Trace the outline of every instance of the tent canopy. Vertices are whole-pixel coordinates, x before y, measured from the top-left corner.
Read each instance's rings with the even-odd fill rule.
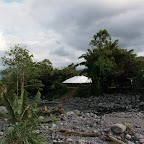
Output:
[[[62,83],[66,84],[67,83],[92,83],[92,80],[89,78],[85,76],[75,76],[73,77],[68,79],[62,82]]]

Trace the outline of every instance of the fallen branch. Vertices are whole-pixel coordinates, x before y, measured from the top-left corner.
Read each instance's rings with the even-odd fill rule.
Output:
[[[56,132],[61,132],[65,134],[66,135],[72,135],[85,136],[95,137],[96,135],[96,137],[100,136],[100,133],[96,132],[98,133],[88,133],[82,132],[72,131],[64,129],[60,129],[55,131]]]
[[[107,135],[109,134],[105,135],[105,139],[108,140],[114,141],[120,144],[126,144],[126,143],[113,137],[112,135]]]

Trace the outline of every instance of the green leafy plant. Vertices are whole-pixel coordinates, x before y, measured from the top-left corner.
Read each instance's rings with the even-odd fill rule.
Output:
[[[15,93],[14,95],[13,102],[9,101],[9,100],[5,94],[4,91],[1,95],[1,96],[3,103],[6,107],[8,111],[8,119],[11,123],[16,124],[14,123],[19,122],[29,119],[32,115],[32,114],[36,108],[41,95],[39,91],[37,93],[34,100],[31,105],[28,102],[28,93],[24,90],[21,95],[20,99],[18,99],[18,97]]]
[[[34,114],[33,113],[33,117],[30,118],[25,121],[20,122],[16,125],[14,126],[14,130],[9,134],[8,135],[6,141],[5,139],[5,144],[43,144],[45,141],[44,135],[40,133],[37,133],[37,127],[39,126],[38,121],[37,123],[38,117]]]

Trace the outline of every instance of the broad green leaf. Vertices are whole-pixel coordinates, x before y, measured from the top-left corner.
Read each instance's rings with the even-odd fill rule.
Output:
[[[9,118],[10,122],[15,123],[16,121],[16,120],[13,108],[12,107],[10,102],[6,96],[4,92],[1,94],[2,100],[8,111]]]
[[[18,96],[15,94],[14,93],[13,104],[14,111],[16,114],[18,107]]]
[[[38,103],[41,96],[41,93],[38,91],[33,102],[31,106],[32,111],[34,111],[37,106]]]
[[[19,103],[20,107],[19,108],[21,109],[21,113],[24,111],[28,104],[28,93],[24,90],[21,95],[21,97]]]

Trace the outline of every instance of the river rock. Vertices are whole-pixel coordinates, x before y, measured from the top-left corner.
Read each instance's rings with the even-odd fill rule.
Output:
[[[77,142],[79,143],[77,144],[85,144],[85,140],[81,139],[80,138]]]
[[[57,140],[53,140],[53,143],[56,144],[57,142]]]
[[[126,126],[122,124],[118,123],[116,124],[114,124],[111,128],[113,132],[118,134],[122,133],[126,130]]]
[[[127,144],[136,144],[134,142],[128,141]]]
[[[70,111],[65,114],[69,116],[75,115],[74,114],[74,112],[72,111]]]
[[[67,138],[66,141],[68,143],[72,143],[73,141],[73,139],[71,138]]]
[[[10,132],[15,129],[13,128],[15,127],[8,127],[7,131]]]
[[[144,106],[144,101],[143,101],[139,103],[139,106]]]
[[[137,139],[142,139],[143,137],[143,135],[138,133],[136,133],[135,136]]]
[[[7,109],[5,108],[7,107],[1,106],[0,107],[0,111],[2,111],[6,113],[8,113]]]
[[[140,142],[140,143],[144,144],[144,138],[139,140]]]
[[[0,136],[3,136],[3,132],[0,132]]]
[[[126,139],[130,140],[132,138],[131,135],[127,134],[126,135]]]
[[[45,118],[43,116],[39,116],[40,121],[41,120]]]

